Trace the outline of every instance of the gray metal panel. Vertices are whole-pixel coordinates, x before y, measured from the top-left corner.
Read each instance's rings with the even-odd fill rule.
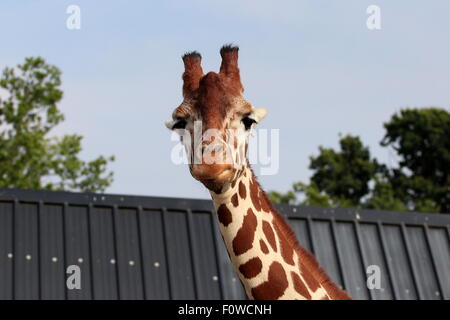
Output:
[[[15,226],[14,268],[15,298],[21,300],[36,299],[40,299],[39,266],[39,239],[38,232],[39,228],[38,207],[37,203],[32,204],[28,203],[20,203],[16,205],[14,218]]]
[[[192,265],[191,257],[192,253],[189,244],[189,239],[186,212],[180,211],[171,211],[164,215],[166,235],[167,251],[172,299],[196,299],[196,292],[194,275]]]
[[[445,228],[429,228],[429,236],[430,244],[435,263],[438,276],[439,282],[441,286],[442,296],[443,299],[450,299],[450,236]]]
[[[96,207],[90,207],[90,234],[92,253],[92,271],[94,299],[99,299],[103,300],[116,299],[120,298],[118,289],[117,268],[117,260],[115,244],[114,223],[112,208]]]
[[[378,224],[369,223],[360,223],[361,246],[363,253],[364,251],[366,261],[365,262],[364,271],[366,271],[369,266],[374,266],[380,268],[380,289],[377,288],[370,290],[373,299],[380,300],[388,300],[393,299],[392,287],[390,283],[391,279],[386,262],[383,247],[378,230]]]
[[[164,231],[161,214],[161,210],[140,210],[139,214],[141,243],[142,245],[142,255],[144,275],[143,275],[146,299],[170,299],[170,294],[167,259],[165,247],[166,243],[164,239]]]
[[[90,249],[90,236],[89,227],[88,206],[74,206],[65,204],[64,209],[65,235],[66,266],[75,265],[80,268],[81,276],[81,289],[73,290],[67,290],[67,298],[73,300],[83,300],[92,299],[92,285]]]
[[[437,284],[436,275],[434,271],[430,252],[427,245],[423,227],[413,227],[411,226],[406,228],[407,232],[407,236],[411,244],[411,252],[412,264],[415,268],[416,272],[415,273],[417,284],[421,294],[420,299],[440,299],[441,294]]]
[[[213,230],[211,227],[211,213],[205,212],[192,213],[191,221],[192,227],[192,232],[190,234],[192,238],[193,258],[195,270],[198,295],[198,299],[220,299],[221,297],[219,277],[219,273],[216,256]]]
[[[13,254],[14,250],[13,245],[13,206],[13,202],[0,202],[0,300],[13,299]]]
[[[211,201],[183,199],[6,189],[0,188],[0,299],[181,299],[246,299],[243,288],[231,264],[219,231],[217,220]],[[343,285],[355,299],[450,299],[450,215],[439,215],[361,210],[279,205],[279,209],[289,220],[301,244],[316,255],[324,268],[336,282]],[[77,264],[81,269],[81,290],[70,290],[65,287],[65,267]],[[367,266],[379,266],[381,274],[381,288],[368,290],[365,286]]]
[[[40,286],[42,299],[50,299],[61,300],[66,298],[65,293],[65,272],[64,241],[63,218],[63,205],[46,205],[40,204],[40,218],[39,222],[40,230],[40,274],[41,284]]]
[[[115,223],[116,237],[115,241],[117,245],[117,257],[120,295],[121,299],[130,300],[144,299],[141,263],[141,253],[137,215],[137,209],[115,208]]]
[[[412,271],[403,238],[402,239],[401,227],[397,225],[387,225],[383,228],[387,243],[387,249],[388,259],[392,267],[392,275],[395,279],[395,281],[398,286],[397,299],[403,300],[418,299],[413,277]]]
[[[336,230],[337,242],[341,255],[342,270],[344,275],[345,287],[354,300],[367,300],[369,297],[366,285],[366,277],[363,266],[362,258],[359,252],[357,239],[353,223],[347,222],[337,222],[335,228]]]
[[[337,255],[334,243],[331,232],[330,221],[317,220],[312,222],[312,228],[311,232],[315,250],[315,254],[318,260],[321,265],[327,272],[333,281],[339,286],[343,288],[344,286],[340,272],[341,271],[338,265]]]

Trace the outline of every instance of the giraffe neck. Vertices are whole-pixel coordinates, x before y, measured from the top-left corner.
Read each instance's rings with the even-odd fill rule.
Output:
[[[221,233],[231,260],[249,298],[256,299],[328,299],[349,298],[346,294],[334,285],[319,267],[314,257],[307,252],[297,244],[294,234],[281,215],[273,208],[256,180],[248,164],[237,179],[219,194],[211,192],[212,197],[217,214]]]

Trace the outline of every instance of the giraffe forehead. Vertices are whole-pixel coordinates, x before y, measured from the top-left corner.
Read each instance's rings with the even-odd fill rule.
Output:
[[[247,113],[252,111],[252,106],[242,98],[240,91],[234,89],[227,79],[216,73],[210,72],[201,79],[199,87],[197,91],[194,107],[197,110],[203,121],[210,122],[219,126],[223,124],[229,117],[233,117],[237,113]]]
[[[225,120],[232,106],[230,102],[230,98],[224,88],[224,86],[219,76],[209,76],[213,73],[210,73],[204,77],[200,83],[200,87],[196,96],[196,102],[194,107],[206,126],[220,128]]]

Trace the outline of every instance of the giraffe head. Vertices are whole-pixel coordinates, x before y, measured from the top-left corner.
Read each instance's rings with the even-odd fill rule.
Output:
[[[266,109],[256,108],[242,97],[244,90],[240,80],[240,74],[238,66],[238,47],[227,45],[221,48],[220,53],[222,60],[219,73],[211,72],[204,74],[201,65],[201,55],[195,51],[186,54],[182,57],[185,69],[182,77],[183,81],[183,102],[173,111],[172,119],[166,122],[167,127],[178,132],[185,147],[189,162],[189,168],[193,177],[201,182],[209,189],[217,193],[221,192],[226,185],[238,178],[247,162],[247,151],[249,134],[254,126],[265,117]]]

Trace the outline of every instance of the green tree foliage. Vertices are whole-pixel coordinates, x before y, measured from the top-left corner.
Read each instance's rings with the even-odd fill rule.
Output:
[[[0,86],[6,93],[6,97],[0,100],[0,187],[60,190],[75,190],[91,192],[104,191],[112,182],[113,172],[106,172],[108,162],[113,161],[113,157],[106,158],[101,156],[94,160],[87,162],[79,159],[82,137],[78,135],[66,135],[62,137],[50,137],[49,132],[65,119],[63,115],[59,110],[56,104],[64,97],[61,89],[60,70],[56,67],[48,64],[41,58],[26,58],[25,63],[15,68],[5,68],[0,79]]]
[[[407,208],[404,203],[400,199],[396,197],[392,184],[383,177],[376,176],[375,179],[375,184],[372,191],[370,196],[366,202],[361,205],[362,207],[370,209],[392,210],[397,211],[407,211]]]
[[[450,212],[450,112],[436,108],[425,108],[423,109],[405,109],[394,115],[384,126],[386,133],[380,144],[385,147],[391,147],[398,155],[400,159],[397,168],[388,168],[370,157],[369,147],[364,147],[359,138],[349,135],[340,139],[340,151],[319,147],[319,156],[310,158],[310,168],[313,174],[308,184],[300,182],[294,184],[292,189],[286,194],[278,193],[273,197],[274,191],[268,194],[275,203],[304,204],[309,205],[353,207],[401,211]]]
[[[426,108],[422,109],[406,109],[395,115],[385,124],[386,134],[381,142],[381,146],[392,147],[400,157],[399,166],[390,172],[390,179],[396,196],[402,199],[411,210],[428,211],[450,212],[450,113],[446,110],[435,108]]]
[[[359,138],[348,135],[344,137],[340,140],[340,145],[341,151],[320,147],[320,151],[318,157],[311,157],[310,168],[314,172],[311,180],[318,189],[333,198],[345,200],[354,206],[358,205],[362,197],[368,193],[369,189],[369,182],[374,175],[378,167],[377,162],[370,158],[370,153],[367,147],[364,147]]]

